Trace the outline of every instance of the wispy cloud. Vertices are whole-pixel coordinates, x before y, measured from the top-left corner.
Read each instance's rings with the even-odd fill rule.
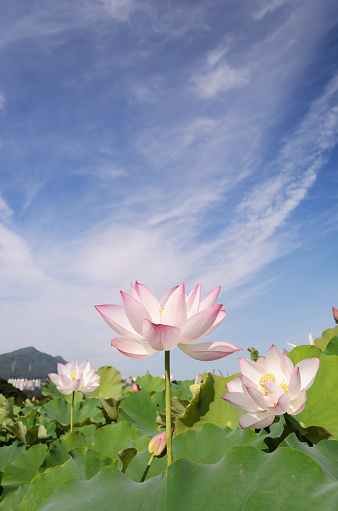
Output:
[[[210,69],[202,72],[193,78],[196,85],[196,90],[199,95],[204,98],[211,98],[223,92],[226,92],[232,89],[240,88],[248,84],[250,80],[250,73],[248,69],[237,69],[229,66],[225,61],[214,66]]]

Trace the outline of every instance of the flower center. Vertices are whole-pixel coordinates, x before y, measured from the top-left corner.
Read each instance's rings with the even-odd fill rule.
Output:
[[[265,390],[266,388],[265,381],[268,380],[274,382],[276,382],[274,375],[271,373],[266,373],[259,379],[259,383]]]
[[[70,374],[70,376],[73,382],[76,378],[76,372],[74,372]]]

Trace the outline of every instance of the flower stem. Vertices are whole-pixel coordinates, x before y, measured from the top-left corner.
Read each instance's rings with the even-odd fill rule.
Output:
[[[167,468],[171,465],[173,461],[172,450],[172,445],[171,422],[171,406],[170,383],[170,351],[165,351],[165,394],[166,416],[166,427],[167,449]]]
[[[73,419],[74,403],[75,393],[73,390],[72,395],[71,412],[71,418],[70,431],[73,432]]]
[[[149,461],[143,474],[140,482],[144,482],[145,479],[151,465],[151,463],[152,463],[155,456],[156,455],[152,454]]]

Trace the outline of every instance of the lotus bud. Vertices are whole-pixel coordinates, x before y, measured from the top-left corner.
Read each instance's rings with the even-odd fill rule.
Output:
[[[310,345],[314,345],[314,341],[311,331],[310,331],[308,335],[308,344]]]
[[[150,454],[152,454],[157,457],[161,457],[165,455],[166,454],[167,444],[166,431],[162,431],[164,432],[158,434],[151,439],[148,445],[148,450]],[[172,431],[173,433],[173,427],[172,429],[171,433]]]
[[[333,316],[336,323],[338,324],[338,309],[334,307],[332,307],[333,312]]]
[[[132,387],[131,392],[135,392],[139,391],[139,388],[137,384],[135,383],[133,383]]]

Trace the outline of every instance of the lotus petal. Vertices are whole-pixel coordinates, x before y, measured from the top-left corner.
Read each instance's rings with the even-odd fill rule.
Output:
[[[222,305],[217,305],[217,306],[207,309],[197,313],[189,318],[186,322],[182,328],[181,333],[181,342],[186,343],[193,342],[197,339],[204,337],[206,332],[213,326],[218,315]]]
[[[301,389],[306,390],[312,385],[316,376],[319,366],[319,358],[311,358],[300,361],[295,367],[299,367],[301,380]]]
[[[191,344],[178,344],[178,347],[187,354],[193,358],[199,360],[203,361],[207,361],[216,360],[222,358],[242,349],[230,343],[224,342],[205,342],[207,343]]]
[[[117,305],[100,305],[95,307],[102,317],[106,322],[115,332],[124,337],[128,337],[134,339],[143,339],[142,335],[140,335],[134,330],[129,321],[126,314],[124,307]]]
[[[177,327],[161,324],[155,324],[146,319],[144,320],[143,329],[144,335],[147,342],[153,350],[160,351],[169,351],[176,347],[179,340],[181,334],[181,330]]]
[[[115,338],[111,340],[111,345],[115,347],[123,354],[131,358],[138,359],[142,359],[150,356],[157,352],[154,350],[145,342],[142,342],[133,340],[126,338]]]
[[[139,301],[127,294],[121,291],[123,301],[126,315],[133,329],[142,337],[143,331],[143,320],[146,319],[151,320],[152,319],[149,313],[143,305]]]
[[[201,300],[199,308],[199,311],[212,307],[215,305],[219,295],[221,288],[221,286],[219,286],[209,293]]]
[[[238,421],[241,428],[245,428],[249,427],[257,429],[262,429],[271,425],[274,420],[275,416],[271,413],[267,411],[262,411],[255,413],[248,413],[241,416]]]

